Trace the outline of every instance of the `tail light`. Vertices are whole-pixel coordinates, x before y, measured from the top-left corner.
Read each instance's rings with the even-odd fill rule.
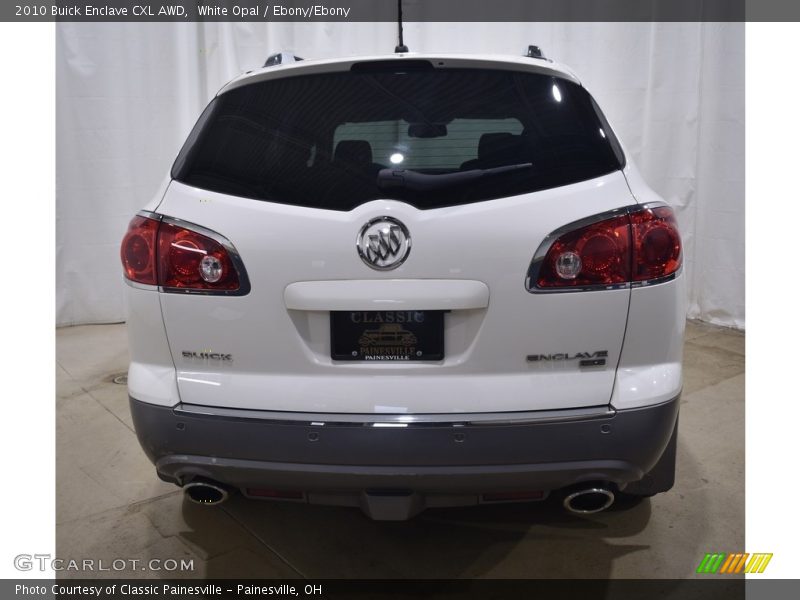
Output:
[[[677,271],[681,265],[682,260],[681,241],[674,214],[671,208],[664,206],[648,209],[644,209],[630,213],[633,244],[632,281],[644,281],[658,279],[671,275]]]
[[[129,280],[139,283],[153,285],[157,285],[157,267],[155,257],[156,238],[159,226],[159,221],[136,215],[132,220],[121,246],[121,258],[125,275]]]
[[[159,284],[166,288],[173,288],[203,290],[219,290],[234,291],[240,288],[238,275],[228,252],[218,241],[194,231],[172,224],[162,223],[158,235],[158,264]]]
[[[125,276],[131,281],[142,284],[157,285],[164,291],[238,295],[247,293],[249,288],[243,266],[231,244],[215,233],[196,226],[187,226],[166,218],[160,219],[137,216],[131,222],[121,246],[121,257]]]
[[[648,207],[635,206],[620,214],[557,232],[555,240],[545,242],[535,256],[529,272],[528,283],[529,290],[605,289],[635,282],[653,282],[673,275],[680,268],[682,260],[680,236],[672,209],[666,206]]]

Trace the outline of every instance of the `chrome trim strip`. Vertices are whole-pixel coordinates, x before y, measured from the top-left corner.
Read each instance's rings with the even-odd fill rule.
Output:
[[[683,271],[683,262],[680,266],[674,273],[663,277],[648,280],[636,281],[631,283],[631,288],[634,289],[640,288],[671,281],[678,277]]]
[[[629,289],[633,286],[630,282],[625,282],[617,284],[605,285],[583,286],[577,286],[561,288],[548,288],[530,287],[529,279],[535,279],[535,277],[526,278],[526,288],[529,293],[536,294],[572,293],[577,292],[607,291]],[[538,269],[536,274],[538,276]]]
[[[576,287],[552,288],[539,288],[534,283],[537,279],[544,259],[553,243],[562,235],[598,222],[637,211],[650,209],[669,205],[661,200],[642,204],[634,204],[606,211],[577,220],[558,228],[546,236],[535,252],[528,269],[525,280],[525,288],[529,293],[538,294],[561,293],[616,290],[647,286],[672,280],[681,272],[683,265],[674,273],[666,277],[645,281],[627,282],[610,285],[596,285]]]
[[[143,210],[137,211],[137,216],[139,216],[155,220],[162,221],[162,215],[151,211]]]
[[[669,204],[664,201],[653,201],[648,203],[640,204],[630,206],[631,209],[635,208],[642,209],[649,209],[661,207],[669,207]]]
[[[130,287],[136,289],[148,291],[159,291],[159,287],[156,285],[144,284],[137,282],[133,281],[129,279],[123,275],[123,279],[126,284]]]
[[[313,413],[257,410],[253,409],[235,409],[180,403],[174,407],[173,412],[177,415],[255,420],[287,425],[322,427],[327,426],[354,426],[400,428],[405,427],[435,426],[444,427],[519,425],[597,419],[606,419],[614,417],[617,411],[609,405],[570,409],[496,413],[420,414],[381,414]]]

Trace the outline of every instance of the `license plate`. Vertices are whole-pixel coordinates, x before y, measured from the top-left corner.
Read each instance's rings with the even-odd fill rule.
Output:
[[[361,361],[437,361],[444,359],[444,311],[332,311],[331,316],[331,355],[334,360]]]

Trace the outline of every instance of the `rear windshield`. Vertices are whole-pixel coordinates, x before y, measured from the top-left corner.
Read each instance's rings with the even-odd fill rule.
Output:
[[[173,178],[189,185],[226,194],[293,205],[345,211],[374,199],[398,199],[423,209],[470,203],[557,187],[601,176],[621,168],[623,159],[616,141],[589,94],[580,85],[547,75],[498,70],[434,69],[402,72],[388,68],[377,72],[347,72],[286,78],[250,84],[220,95],[206,108],[173,166]]]

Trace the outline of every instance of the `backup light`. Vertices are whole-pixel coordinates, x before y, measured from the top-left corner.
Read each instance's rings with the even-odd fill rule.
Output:
[[[218,257],[209,255],[205,255],[200,262],[200,274],[203,280],[209,283],[216,283],[221,279],[224,272],[224,266]]]
[[[582,268],[582,262],[580,257],[576,252],[568,251],[559,255],[556,261],[555,268],[557,273],[561,278],[569,280],[576,278]]]

